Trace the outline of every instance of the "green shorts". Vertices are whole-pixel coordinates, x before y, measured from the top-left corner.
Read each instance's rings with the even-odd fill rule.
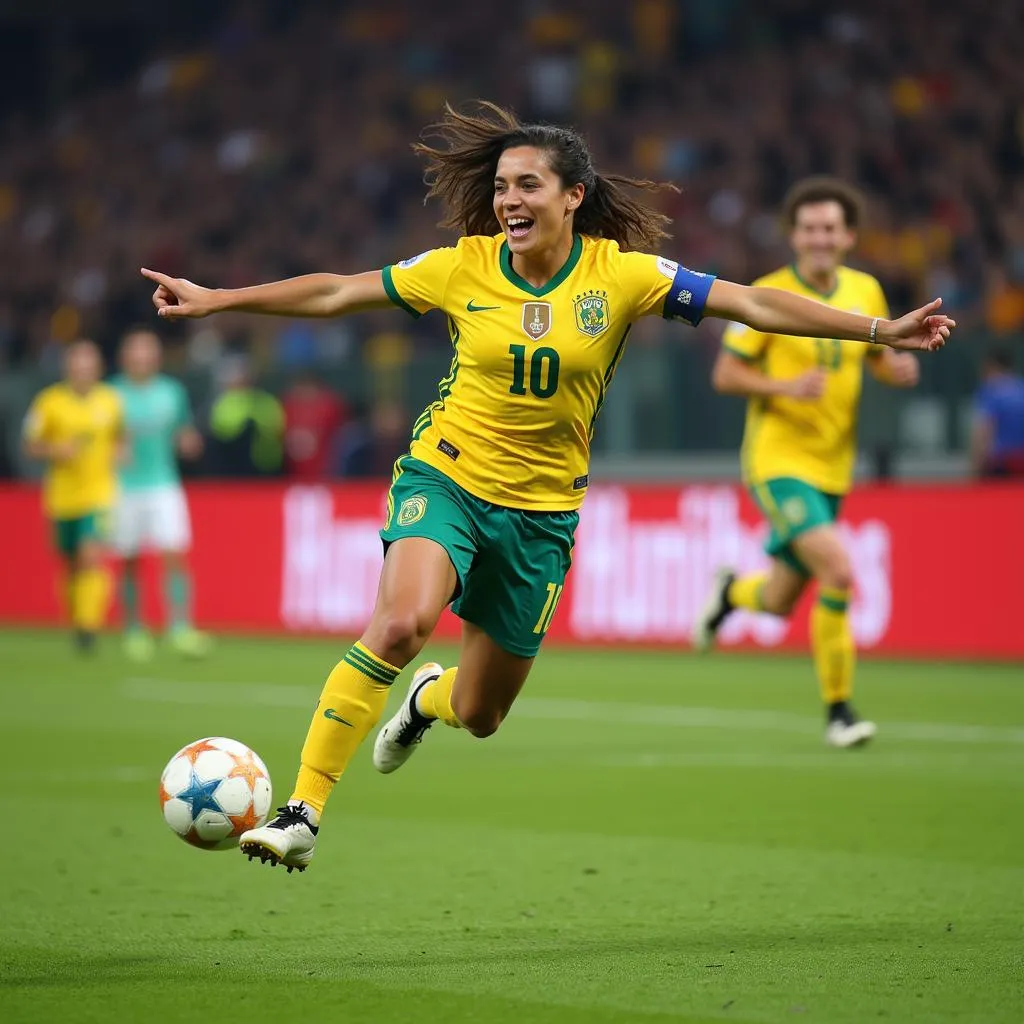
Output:
[[[806,531],[836,522],[843,496],[824,492],[797,478],[781,477],[748,486],[749,492],[770,524],[771,531],[764,549],[771,557],[779,559],[799,573],[811,575],[792,549],[792,541]]]
[[[459,617],[480,627],[503,649],[521,657],[535,657],[554,616],[570,564],[574,535],[580,517],[576,511],[539,512],[503,507],[475,497],[438,470],[410,456],[403,456],[389,493],[387,521],[380,535],[386,547],[404,537],[427,537],[445,548],[459,578],[451,607]]]
[[[108,515],[105,510],[99,510],[76,517],[68,518],[55,518],[51,520],[56,548],[63,555],[69,557],[76,555],[82,544],[88,541],[103,542],[107,535],[107,521]]]

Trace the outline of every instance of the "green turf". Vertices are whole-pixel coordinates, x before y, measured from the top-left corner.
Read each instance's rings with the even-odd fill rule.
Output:
[[[155,784],[166,759],[183,743],[207,734],[233,735],[255,747],[268,762],[283,800],[321,679],[343,647],[340,643],[226,639],[206,663],[187,663],[165,653],[143,668],[125,663],[111,640],[91,661],[75,659],[61,633],[0,633],[0,778],[5,815],[0,887],[0,1021],[452,1022],[594,1024],[623,1021],[1018,1022],[1024,1019],[1024,690],[1022,667],[868,662],[861,667],[859,698],[883,728],[875,747],[854,753],[825,750],[809,666],[800,659],[724,656],[705,659],[620,651],[545,651],[520,705],[497,736],[483,743],[438,726],[409,766],[393,777],[376,776],[364,749],[334,798],[312,870],[292,876],[229,853],[200,853],[174,838],[161,821]]]

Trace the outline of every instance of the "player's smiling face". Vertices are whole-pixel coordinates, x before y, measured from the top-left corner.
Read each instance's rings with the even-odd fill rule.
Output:
[[[804,275],[824,275],[833,273],[844,261],[856,242],[856,235],[847,225],[843,207],[839,202],[831,200],[802,204],[795,212],[795,222],[790,235],[790,241],[797,258],[798,267]]]
[[[495,176],[493,205],[496,216],[512,253],[522,255],[539,254],[562,245],[571,245],[573,212],[582,202],[584,190],[582,184],[565,185],[550,165],[548,152],[532,146],[520,146],[506,149],[499,159]]]

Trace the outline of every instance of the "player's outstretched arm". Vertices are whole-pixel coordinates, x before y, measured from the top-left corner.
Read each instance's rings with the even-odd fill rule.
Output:
[[[324,273],[312,274],[265,284],[235,289],[213,289],[203,287],[183,278],[175,278],[142,267],[141,274],[158,285],[151,298],[160,316],[167,319],[204,317],[213,313],[228,311],[299,317],[332,317],[377,308],[387,308],[393,306],[384,288],[381,272],[377,271],[348,276]]]
[[[942,299],[937,299],[895,320],[876,318],[849,312],[779,289],[745,286],[716,278],[710,289],[705,308],[705,314],[741,322],[764,333],[841,339],[882,344],[895,349],[935,351],[944,346],[956,321],[938,312]]]

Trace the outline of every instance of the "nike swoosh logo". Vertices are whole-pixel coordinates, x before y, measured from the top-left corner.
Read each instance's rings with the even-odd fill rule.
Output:
[[[350,727],[355,728],[354,724],[338,715],[333,708],[329,708],[324,711],[324,717]]]
[[[478,306],[474,304],[474,300],[470,300],[467,304],[467,311],[472,312],[498,310],[502,307],[499,306]]]

